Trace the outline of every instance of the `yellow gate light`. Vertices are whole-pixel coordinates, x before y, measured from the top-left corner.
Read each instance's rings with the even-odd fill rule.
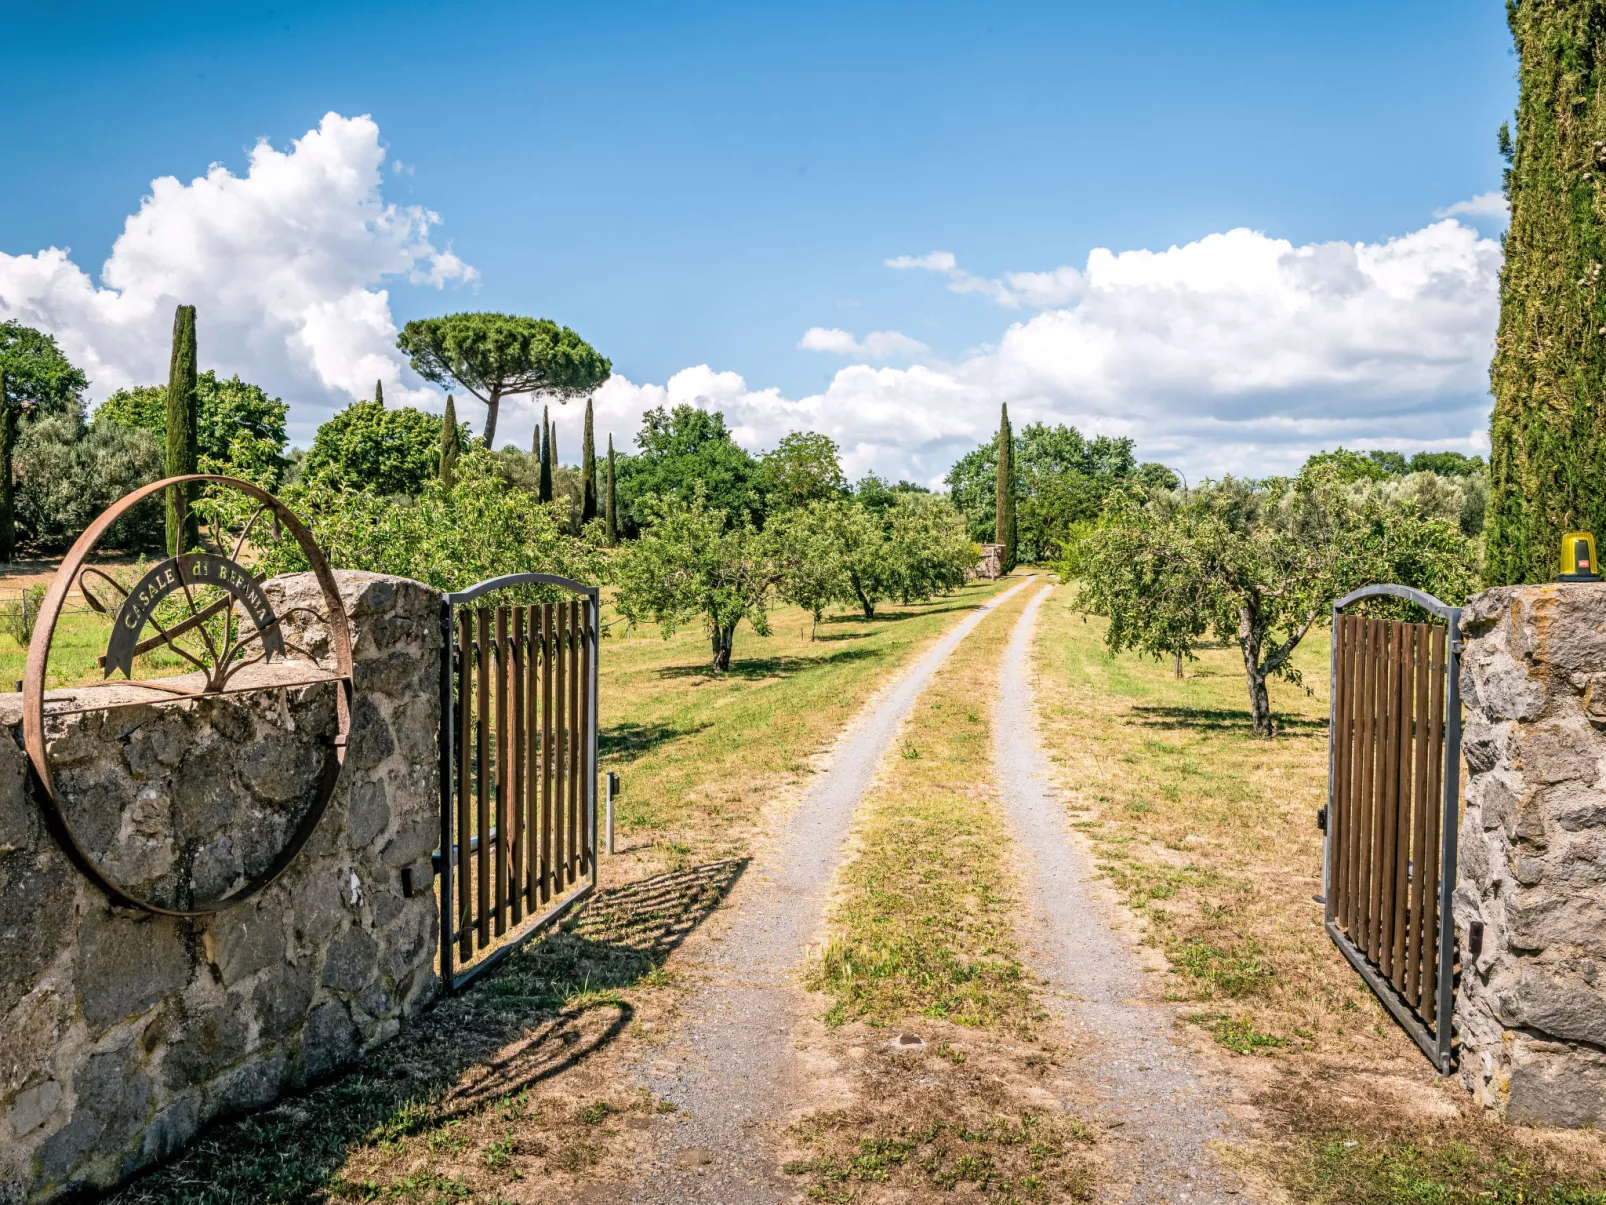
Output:
[[[1558,580],[1566,582],[1597,582],[1602,580],[1598,571],[1594,535],[1588,532],[1569,532],[1562,537],[1560,560],[1561,571]]]

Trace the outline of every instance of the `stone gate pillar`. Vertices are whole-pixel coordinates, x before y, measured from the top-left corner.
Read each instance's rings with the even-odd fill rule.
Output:
[[[1575,1127],[1606,1125],[1606,584],[1558,584],[1490,589],[1472,598],[1463,612],[1462,692],[1467,712],[1463,746],[1467,775],[1454,910],[1461,970],[1455,1013],[1462,1079],[1485,1107],[1510,1121]]]

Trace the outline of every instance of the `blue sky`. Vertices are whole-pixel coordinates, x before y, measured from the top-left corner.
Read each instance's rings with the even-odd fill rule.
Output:
[[[1257,455],[1271,465],[1335,440],[1470,446],[1481,390],[1468,363],[1449,373],[1395,362],[1358,386],[1352,372],[1294,373],[1266,387],[1214,377],[1089,385],[1083,366],[1012,392],[982,360],[1043,311],[1086,304],[1075,290],[1029,305],[942,271],[892,270],[886,260],[944,250],[977,281],[1068,266],[1085,272],[1093,250],[1162,252],[1243,227],[1297,248],[1333,242],[1379,244],[1424,230],[1445,208],[1499,188],[1494,131],[1515,105],[1514,63],[1499,4],[940,5],[278,5],[6,6],[14,41],[42,51],[9,59],[2,144],[11,187],[0,189],[0,254],[23,258],[59,246],[92,281],[158,175],[187,183],[215,164],[242,178],[258,138],[285,152],[331,112],[377,124],[384,202],[440,215],[426,237],[477,273],[447,274],[443,289],[380,272],[392,321],[458,308],[501,309],[552,316],[592,339],[631,386],[661,386],[694,365],[725,376],[701,390],[610,394],[623,438],[631,407],[679,395],[730,407],[752,443],[812,415],[868,466],[925,476],[1008,401],[1032,414],[1132,435],[1162,457],[1216,472]],[[145,365],[73,308],[19,299],[24,287],[0,271],[0,311],[56,324],[65,344],[96,344],[103,381]],[[848,411],[898,404],[918,415],[940,405],[898,374],[923,365],[958,382],[964,411],[898,444],[896,420],[858,431]],[[302,439],[342,396],[328,372],[312,377],[261,381],[291,401]],[[1423,336],[1455,343],[1463,360],[1490,322],[1487,298]],[[215,341],[227,368],[272,375],[244,327]],[[864,336],[894,330],[926,350],[878,358]],[[798,346],[814,326],[852,336],[840,354]],[[1378,358],[1376,349],[1346,333],[1334,363]],[[1498,233],[1498,215],[1459,216],[1483,236]],[[838,374],[858,367],[875,396],[846,388]],[[1489,290],[1486,248],[1467,288]],[[516,409],[503,422],[511,438],[534,420]],[[207,267],[210,280],[228,274],[227,255]],[[1243,428],[1246,407],[1267,422]],[[1324,428],[1313,413],[1347,417]]]

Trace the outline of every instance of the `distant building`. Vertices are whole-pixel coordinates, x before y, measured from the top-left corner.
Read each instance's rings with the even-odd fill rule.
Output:
[[[1005,546],[1001,544],[982,544],[981,549],[982,556],[974,571],[974,576],[981,580],[995,580],[1003,576],[1002,564]]]

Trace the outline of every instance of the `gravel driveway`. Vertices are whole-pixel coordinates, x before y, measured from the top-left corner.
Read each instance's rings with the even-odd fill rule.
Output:
[[[1109,1128],[1113,1199],[1137,1205],[1203,1205],[1242,1200],[1236,1180],[1221,1169],[1207,1144],[1223,1135],[1226,1121],[1218,1098],[1191,1070],[1187,1052],[1170,1038],[1176,1012],[1155,1000],[1127,943],[1087,891],[1092,865],[1071,833],[1035,735],[1030,649],[1035,619],[1051,588],[1039,592],[1024,608],[1002,662],[994,730],[996,765],[1030,911],[1025,930],[1032,951],[1031,968],[1049,982],[1046,1006],[1063,1018],[1072,1037],[1073,1073],[1080,1072],[1097,1095],[1099,1120]]]
[[[733,894],[728,923],[704,946],[705,954],[695,966],[708,980],[683,1007],[684,1020],[675,1036],[637,1071],[637,1082],[679,1107],[679,1115],[663,1122],[656,1158],[633,1187],[630,1199],[637,1202],[719,1201],[724,1205],[759,1205],[799,1199],[798,1187],[778,1176],[766,1131],[804,1095],[793,1085],[794,1060],[788,1039],[803,1002],[796,975],[809,943],[821,930],[828,886],[840,859],[854,812],[902,720],[938,668],[988,612],[1029,584],[1023,581],[986,602],[947,633],[867,709],[837,747],[827,768],[815,777],[778,836],[773,851],[749,872]]]

